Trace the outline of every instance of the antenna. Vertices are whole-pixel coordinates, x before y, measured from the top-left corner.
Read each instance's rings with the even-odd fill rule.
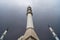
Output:
[[[27,6],[32,6],[32,0],[27,0]]]

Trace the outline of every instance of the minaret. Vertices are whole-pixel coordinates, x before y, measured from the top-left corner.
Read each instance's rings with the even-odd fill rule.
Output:
[[[56,40],[60,40],[59,38],[50,25],[48,25],[49,29]]]
[[[26,30],[25,34],[18,39],[19,40],[39,40],[39,39],[35,31],[34,32],[34,28],[32,16],[33,16],[32,9],[29,5],[27,9],[27,15],[26,13],[27,17],[27,23]]]
[[[0,38],[0,40],[3,40],[5,35],[6,35],[6,34],[8,30],[9,29],[6,29]]]

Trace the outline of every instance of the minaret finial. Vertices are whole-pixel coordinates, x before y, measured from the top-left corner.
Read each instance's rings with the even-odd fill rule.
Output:
[[[32,6],[32,0],[27,0],[27,4],[29,5],[26,6]]]

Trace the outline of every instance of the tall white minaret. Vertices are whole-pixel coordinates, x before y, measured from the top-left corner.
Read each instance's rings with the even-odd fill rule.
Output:
[[[33,16],[32,10],[30,6],[28,6],[27,11],[27,15],[26,13],[27,17],[27,25],[26,29],[30,28],[34,28],[33,23],[32,15]]]
[[[60,40],[59,38],[50,25],[48,25],[49,27],[49,29],[53,35],[56,40]]]
[[[3,40],[5,35],[6,35],[6,34],[8,30],[9,29],[6,29],[0,38],[0,40]]]
[[[20,40],[39,40],[39,39],[35,31],[34,32],[34,28],[32,16],[33,16],[32,9],[29,5],[27,9],[27,15],[26,13],[27,17],[27,22],[26,31],[24,35],[17,39]]]

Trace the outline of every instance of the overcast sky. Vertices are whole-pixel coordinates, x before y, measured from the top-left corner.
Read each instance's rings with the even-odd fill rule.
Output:
[[[59,37],[60,39],[60,30],[59,32],[60,28],[60,0],[0,0],[0,37],[4,31],[8,26],[9,30],[5,37],[4,36],[4,40],[17,40],[18,38],[19,37],[24,34],[26,26],[26,19],[27,21],[26,16],[26,11],[28,6],[30,5],[32,7],[33,15],[33,20],[35,29],[38,35],[41,40],[54,40],[54,38],[48,28],[48,24],[52,24],[52,27]]]

